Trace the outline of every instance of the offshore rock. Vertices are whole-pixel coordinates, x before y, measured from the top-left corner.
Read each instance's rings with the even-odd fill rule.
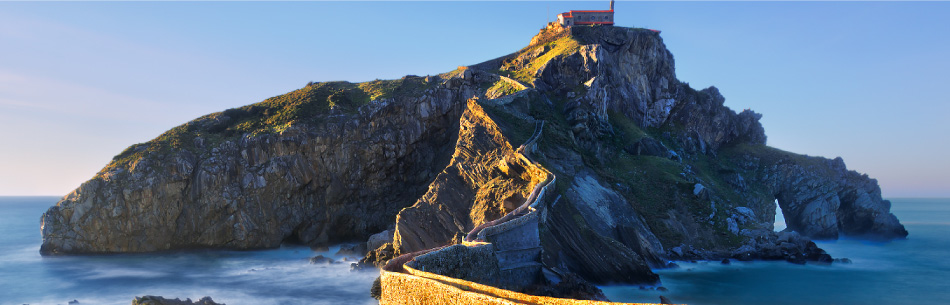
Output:
[[[309,259],[310,264],[316,264],[320,265],[333,264],[338,263],[338,262],[331,258],[326,257],[322,255],[318,255]]]
[[[249,135],[201,149],[210,144],[195,138],[196,148],[149,153],[130,165],[108,168],[70,193],[41,216],[42,254],[140,252],[195,248],[253,249],[276,247],[286,240],[315,245],[366,238],[387,228],[398,211],[418,198],[447,161],[455,134],[458,122],[467,100],[476,94],[471,81],[452,78],[418,96],[379,100],[360,107],[353,114],[322,115],[313,123],[292,124],[282,132]],[[182,127],[204,130],[226,118],[205,116]]]
[[[364,256],[367,252],[366,243],[358,243],[354,244],[347,244],[341,245],[340,249],[334,255],[343,256],[353,256],[360,257]]]
[[[891,203],[883,199],[877,180],[847,169],[842,158],[828,159],[817,157],[799,156],[798,158],[784,158],[772,164],[757,163],[761,167],[755,170],[761,175],[754,178],[764,180],[768,183],[785,216],[788,229],[799,232],[808,237],[819,239],[835,239],[842,235],[869,237],[875,239],[890,239],[907,237],[908,233],[895,216],[889,212]],[[745,165],[755,166],[754,161]]]
[[[132,301],[132,305],[226,305],[223,303],[217,303],[213,301],[211,297],[206,296],[195,302],[194,303],[191,299],[187,299],[183,301],[177,298],[175,299],[167,299],[163,297],[159,296],[145,296],[141,297],[137,297]]]

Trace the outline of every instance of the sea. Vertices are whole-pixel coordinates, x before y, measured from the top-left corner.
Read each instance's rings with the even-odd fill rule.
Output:
[[[147,254],[43,257],[38,252],[41,241],[39,226],[39,216],[59,199],[54,197],[0,197],[0,304],[68,304],[71,300],[84,304],[129,304],[135,296],[152,295],[194,300],[211,295],[216,302],[232,305],[251,304],[376,304],[368,292],[378,273],[373,271],[351,272],[348,263],[311,265],[309,257],[323,255],[341,261],[344,257],[334,255],[340,246],[317,252],[305,246],[284,245],[278,249],[255,251],[196,251]],[[852,259],[852,264],[813,265],[797,265],[784,262],[734,262],[725,266],[719,262],[679,263],[679,268],[658,270],[662,284],[650,287],[622,285],[601,286],[607,297],[616,302],[658,302],[661,295],[678,304],[950,304],[950,199],[899,199],[892,199],[892,209],[910,233],[907,239],[888,242],[874,242],[846,239],[818,242],[819,246],[835,257]],[[784,227],[780,218],[776,226]]]
[[[336,255],[339,245],[317,252],[305,246],[284,245],[278,249],[254,251],[195,251],[146,254],[42,257],[38,253],[41,242],[39,216],[57,202],[58,197],[0,197],[0,304],[69,304],[72,300],[84,304],[130,304],[136,296],[153,295],[197,301],[202,296],[211,296],[215,302],[232,305],[251,304],[378,304],[370,295],[371,284],[380,273],[371,270],[351,272],[349,263],[329,264],[310,264],[308,259],[319,254],[341,261],[346,257]]]

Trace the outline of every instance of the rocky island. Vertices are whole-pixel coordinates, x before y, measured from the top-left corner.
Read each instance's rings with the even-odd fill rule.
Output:
[[[755,259],[829,263],[835,260],[810,241],[845,236],[874,239],[904,238],[908,234],[882,198],[876,179],[847,169],[843,160],[801,155],[768,147],[758,112],[729,110],[716,87],[697,90],[676,78],[673,57],[656,30],[606,26],[562,26],[552,22],[518,52],[438,75],[356,83],[342,82],[311,83],[300,89],[254,104],[210,114],[174,128],[151,141],[130,146],[102,170],[42,215],[43,255],[123,253],[189,249],[263,249],[290,242],[315,246],[369,240],[369,253],[356,267],[383,266],[378,294],[384,302],[403,302],[435,292],[454,299],[506,302],[537,302],[533,298],[605,300],[592,283],[655,283],[659,277],[651,271],[679,260]],[[789,227],[783,232],[773,231],[777,203]],[[426,285],[431,290],[411,291],[405,283]]]

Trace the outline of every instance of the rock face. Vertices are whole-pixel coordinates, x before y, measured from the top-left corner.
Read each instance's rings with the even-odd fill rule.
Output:
[[[890,211],[890,202],[882,199],[880,188],[876,180],[847,169],[842,158],[829,159],[804,156],[803,161],[782,160],[758,169],[762,176],[758,178],[768,182],[785,216],[788,229],[816,239],[837,239],[839,235],[862,236],[878,239],[889,239],[905,237],[909,234]],[[754,156],[747,165],[756,166]]]
[[[637,214],[628,212],[624,214],[610,215],[609,206],[600,213],[580,212],[576,209],[586,201],[564,201],[552,206],[542,225],[544,229],[542,237],[543,252],[542,258],[545,265],[560,267],[577,273],[586,279],[598,283],[654,283],[660,278],[651,271],[648,263],[641,254],[656,259],[655,252],[662,249],[643,248],[636,230],[625,226],[637,225],[637,220],[620,224],[606,223],[603,221]],[[618,242],[617,231],[634,236],[624,235],[629,243]],[[647,228],[644,233],[655,239]],[[588,225],[603,225],[598,228],[592,228]],[[603,201],[594,201],[593,204],[606,203]],[[593,220],[576,219],[578,216]],[[619,226],[619,230],[609,225]]]
[[[671,119],[684,128],[684,132],[692,143],[685,143],[689,149],[703,153],[716,151],[723,145],[739,142],[743,143],[766,144],[766,136],[764,130],[759,121],[761,115],[749,110],[745,110],[737,114],[724,105],[725,99],[715,87],[710,87],[697,92],[684,84],[679,84],[678,97],[679,101],[672,112]]]
[[[146,155],[128,167],[117,167],[101,173],[65,197],[41,217],[43,244],[41,250],[43,254],[138,252],[191,248],[215,248],[246,249],[275,247],[285,240],[316,244],[365,238],[388,227],[398,211],[416,200],[444,165],[451,147],[457,126],[466,100],[476,95],[471,82],[455,77],[417,97],[378,100],[360,108],[356,114],[326,115],[316,124],[296,124],[277,134],[248,135],[221,143],[202,156],[199,152],[185,149]],[[215,123],[206,117],[187,124],[201,126]]]
[[[632,118],[640,118],[640,123],[645,127],[657,127],[667,121],[674,106],[678,84],[674,71],[674,62],[673,57],[655,32],[617,27],[591,28],[582,27],[572,27],[563,31],[585,44],[575,52],[558,57],[546,63],[537,71],[538,79],[533,83],[536,88],[558,92],[568,92],[580,84],[586,85],[586,94],[576,100],[590,114],[590,118],[603,122],[607,122],[607,111],[612,110]]]
[[[430,185],[428,191],[416,203],[400,212],[396,219],[394,246],[402,253],[414,252],[461,241],[461,237],[477,226],[500,217],[520,206],[536,184],[544,180],[541,170],[516,153],[511,145],[498,127],[475,100],[471,100],[461,119],[458,138],[452,160]]]

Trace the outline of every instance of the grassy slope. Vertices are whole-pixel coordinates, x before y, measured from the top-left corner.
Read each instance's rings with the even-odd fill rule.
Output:
[[[503,62],[501,68],[497,73],[517,80],[525,84],[529,84],[533,81],[538,70],[544,66],[544,64],[558,56],[570,54],[578,50],[582,44],[578,40],[571,36],[565,35],[551,37],[549,41],[530,46],[519,51],[519,55]],[[535,57],[521,55],[531,54],[535,52],[540,52],[539,56]]]
[[[339,110],[345,113],[352,113],[359,107],[373,100],[393,98],[399,96],[417,96],[427,89],[435,86],[436,82],[426,82],[424,78],[408,76],[398,80],[377,80],[360,83],[353,83],[341,81],[331,82],[311,83],[300,89],[253,104],[203,116],[190,122],[173,128],[150,141],[130,146],[112,160],[100,173],[123,167],[129,167],[149,153],[167,153],[172,150],[188,149],[200,154],[207,151],[196,151],[195,139],[200,137],[205,143],[204,147],[209,149],[219,143],[246,135],[255,135],[269,133],[278,133],[295,124],[315,123],[332,109]],[[450,77],[458,71],[453,71],[440,76]]]

